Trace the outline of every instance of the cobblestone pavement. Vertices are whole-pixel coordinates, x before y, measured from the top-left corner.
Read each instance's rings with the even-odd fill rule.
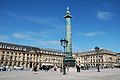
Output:
[[[97,70],[96,69],[86,70],[81,70],[81,72],[79,73],[77,73],[75,68],[71,68],[69,72],[68,71],[67,75],[63,75],[63,74],[59,72],[59,70],[56,71],[50,70],[47,72],[43,71],[39,71],[36,73],[32,71],[1,71],[0,74],[0,80],[120,80],[120,69],[114,69],[116,68],[112,69],[102,69],[101,72],[97,72]]]

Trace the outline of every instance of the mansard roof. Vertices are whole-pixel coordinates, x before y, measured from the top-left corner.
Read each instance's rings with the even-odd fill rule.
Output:
[[[18,45],[13,43],[10,43],[0,42],[0,48],[10,49],[19,50],[27,51],[34,50],[34,51],[41,50],[39,48],[35,47],[22,45]]]
[[[80,52],[79,51],[78,56],[83,55],[84,55],[97,54],[97,52],[94,50],[89,50],[91,51]],[[113,52],[109,50],[105,49],[100,49],[98,53],[106,54],[111,54],[116,55],[116,52]]]
[[[41,48],[30,46],[20,45],[12,43],[10,43],[0,42],[0,48],[4,49],[8,49],[17,50],[31,52],[40,52],[40,50],[52,52],[57,52],[61,53],[62,51],[61,50],[57,50],[48,48],[47,49]]]

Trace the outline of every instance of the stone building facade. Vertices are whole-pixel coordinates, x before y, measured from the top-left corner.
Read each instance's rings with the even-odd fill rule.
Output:
[[[92,67],[90,68],[95,67],[97,67],[95,66],[100,65],[101,68],[112,68],[116,66],[117,64],[118,66],[118,62],[117,61],[119,57],[116,55],[116,52],[114,52],[104,49],[100,49],[100,50],[97,54],[95,50],[94,50],[83,52],[76,53],[76,57],[77,55],[76,59],[76,63],[82,66],[87,67]]]
[[[52,66],[56,65],[60,66],[59,65],[63,64],[63,59],[65,56],[62,51],[55,50],[49,49],[44,49],[36,47],[28,46],[14,44],[8,43],[0,42],[0,66],[9,66],[13,67],[16,66],[22,66],[26,68],[32,68],[36,65],[40,67],[40,66],[45,65],[52,65]]]

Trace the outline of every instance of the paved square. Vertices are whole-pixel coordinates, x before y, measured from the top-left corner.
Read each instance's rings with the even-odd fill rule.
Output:
[[[97,70],[96,69],[86,70],[81,70],[81,72],[79,73],[77,73],[75,68],[71,68],[70,70],[71,71],[66,74],[68,75],[61,75],[63,74],[59,72],[59,68],[56,72],[52,70],[50,70],[47,72],[43,71],[39,71],[36,73],[35,73],[32,71],[4,71],[6,72],[1,71],[0,74],[0,80],[120,80],[120,69],[114,69],[116,68],[112,69],[102,69],[101,72],[97,72]]]

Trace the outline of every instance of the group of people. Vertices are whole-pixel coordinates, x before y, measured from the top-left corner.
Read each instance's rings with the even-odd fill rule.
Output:
[[[69,72],[69,68],[71,68],[67,65],[63,66],[60,67],[60,72],[62,72],[64,70],[68,72]],[[80,65],[76,65],[77,71],[78,72],[80,72],[81,66]]]
[[[65,71],[69,72],[69,66],[68,65],[64,65],[62,66],[61,64],[60,69],[61,74],[63,71],[67,72]]]
[[[47,72],[52,68],[55,70],[53,71],[57,71],[57,66],[56,65],[54,66],[44,65],[39,68],[41,70],[45,70],[45,72]],[[34,66],[32,71],[36,71],[34,72],[38,71],[38,70],[37,66]]]
[[[56,65],[52,67],[43,65],[43,66],[38,69],[43,70],[45,70],[46,73],[49,69],[53,68],[54,72],[55,70],[56,72],[58,67]],[[76,65],[77,71],[77,72],[81,72],[80,71],[81,66],[80,65]],[[65,70],[67,70],[68,73],[69,71],[69,66],[65,66],[65,68],[64,66]],[[61,64],[60,69],[61,74],[63,71],[63,66]],[[37,66],[34,66],[33,71],[37,72],[35,71],[37,71]]]

